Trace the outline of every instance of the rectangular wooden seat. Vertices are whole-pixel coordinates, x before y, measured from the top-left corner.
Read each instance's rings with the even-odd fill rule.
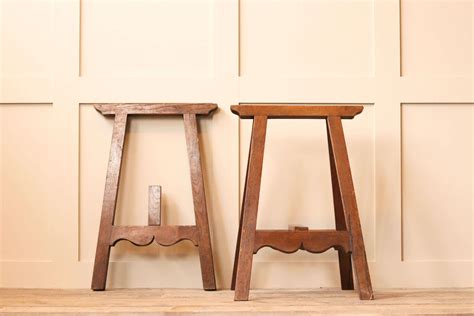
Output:
[[[270,119],[287,118],[302,118],[323,119],[329,116],[338,116],[344,119],[351,119],[355,116],[363,111],[363,106],[359,105],[296,105],[274,104],[247,104],[243,105],[237,105],[231,106],[231,111],[242,119],[250,119],[256,116],[265,116]]]
[[[94,105],[95,109],[102,113],[104,115],[114,115],[118,112],[123,112],[130,115],[182,115],[186,114],[207,115],[217,109],[217,104],[209,103],[99,103]]]

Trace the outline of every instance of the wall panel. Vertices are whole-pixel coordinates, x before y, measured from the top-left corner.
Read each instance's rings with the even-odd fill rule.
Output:
[[[403,104],[402,109],[402,155],[403,233],[403,260],[424,260],[443,261],[472,260],[472,212],[473,208],[471,195],[473,183],[472,172],[474,158],[472,150],[474,146],[472,114],[474,110],[473,104]]]
[[[54,1],[48,0],[4,0],[0,2],[0,20],[1,26],[0,47],[2,48],[1,61],[2,77],[16,77],[21,76],[25,77],[32,76],[39,77],[50,76],[52,72],[53,33]]]
[[[431,75],[442,76],[472,76],[473,58],[474,54],[472,44],[474,33],[473,1],[467,0],[457,0],[447,1],[437,0],[431,1],[401,0],[401,34],[402,72],[403,76],[427,76]]]
[[[54,202],[57,188],[55,184],[58,175],[54,172],[55,158],[54,153],[57,149],[57,132],[52,126],[54,112],[51,104],[0,104],[2,136],[1,167],[2,207],[0,221],[0,233],[2,237],[2,252],[0,261],[50,261],[53,250],[52,245],[52,232],[55,228],[51,216],[55,210],[51,206]]]
[[[281,77],[356,76],[371,76],[373,72],[373,56],[374,52],[373,29],[373,1],[367,0],[356,0],[333,1],[321,0],[314,1],[306,0],[281,0],[277,1],[269,0],[260,1],[242,0],[240,4],[240,71],[242,76],[265,76],[269,75]]]
[[[211,76],[213,72],[213,33],[212,22],[214,9],[212,0],[204,0],[192,1],[185,0],[171,1],[167,0],[157,1],[148,0],[139,2],[129,1],[104,1],[82,0],[81,5],[81,76],[149,76],[168,77],[191,76]]]

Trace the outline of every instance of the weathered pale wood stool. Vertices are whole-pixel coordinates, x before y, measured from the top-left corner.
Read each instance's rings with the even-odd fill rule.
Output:
[[[194,245],[199,247],[199,253],[204,290],[216,290],[213,260],[201,163],[196,116],[209,114],[217,108],[217,104],[95,104],[95,109],[105,115],[115,115],[112,139],[110,151],[98,240],[91,289],[96,290],[105,290],[111,247],[121,240],[127,240],[138,246],[147,246],[154,241],[163,246],[171,246],[183,240],[191,240]],[[191,180],[196,226],[161,226],[161,186],[149,186],[149,203],[148,226],[114,226],[114,220],[121,168],[123,149],[127,125],[127,119],[128,115],[183,115],[185,133],[190,169]]]
[[[285,253],[293,253],[299,249],[314,253],[321,253],[331,248],[338,250],[341,284],[342,290],[353,290],[352,259],[358,283],[360,299],[373,299],[373,294],[364,245],[361,227],[341,119],[351,119],[363,111],[363,106],[261,105],[254,105],[250,104],[231,106],[231,111],[242,119],[253,119],[253,123],[243,200],[237,240],[231,289],[235,291],[235,301],[248,301],[253,257],[262,247],[268,246]],[[336,222],[336,230],[310,230],[306,227],[291,227],[287,230],[256,230],[257,217],[267,123],[267,119],[325,119],[327,128],[334,207]]]

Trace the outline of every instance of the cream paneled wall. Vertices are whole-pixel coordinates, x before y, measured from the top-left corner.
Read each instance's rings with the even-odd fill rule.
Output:
[[[229,288],[251,122],[238,120],[228,109],[231,104],[255,102],[292,103],[365,103],[365,111],[354,120],[344,122],[370,267],[375,287],[473,286],[474,130],[473,34],[474,0],[161,0],[0,0],[0,206],[0,287],[88,287],[90,283],[113,120],[99,115],[90,104],[96,102],[217,102],[221,109],[211,118],[200,119],[205,179],[218,284],[220,288]],[[284,228],[288,224],[302,224],[318,228],[334,228],[325,127],[322,121],[269,121],[258,227]],[[135,118],[130,122],[116,221],[121,224],[146,224],[147,185],[162,184],[164,223],[192,224],[194,220],[182,120],[178,118]],[[154,245],[140,249],[123,242],[113,249],[109,280],[110,287],[201,287],[197,250],[187,241],[169,249]],[[318,256],[300,252],[290,256],[263,249],[254,260],[252,287],[302,287],[337,286],[339,282],[334,250]]]

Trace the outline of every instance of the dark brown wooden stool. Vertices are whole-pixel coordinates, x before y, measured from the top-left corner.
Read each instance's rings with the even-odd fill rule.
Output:
[[[351,256],[353,260],[358,284],[360,299],[373,299],[373,295],[355,194],[341,119],[351,119],[363,111],[363,106],[261,105],[250,104],[231,106],[231,111],[242,119],[253,119],[253,123],[246,177],[235,257],[231,289],[235,291],[234,301],[248,301],[253,257],[262,247],[268,246],[285,253],[293,253],[299,249],[308,251],[312,253],[321,253],[331,248],[338,250],[341,281],[342,290],[354,290]],[[327,128],[331,175],[336,226],[336,230],[309,230],[305,227],[294,227],[287,230],[256,230],[257,217],[267,123],[268,119],[295,119],[325,119]]]
[[[194,245],[199,247],[199,253],[204,290],[216,290],[216,285],[205,195],[202,172],[196,115],[207,115],[218,108],[216,104],[95,104],[95,109],[105,115],[115,115],[112,139],[110,151],[98,240],[91,289],[96,290],[105,290],[111,247],[121,240],[127,240],[138,246],[147,246],[154,241],[163,246],[171,246],[183,240],[191,240]],[[196,226],[160,226],[161,222],[160,218],[161,186],[149,186],[149,221],[148,226],[114,226],[114,220],[121,168],[123,149],[127,125],[127,119],[128,115],[182,115],[184,119],[185,134],[189,161],[194,209],[196,222]]]

